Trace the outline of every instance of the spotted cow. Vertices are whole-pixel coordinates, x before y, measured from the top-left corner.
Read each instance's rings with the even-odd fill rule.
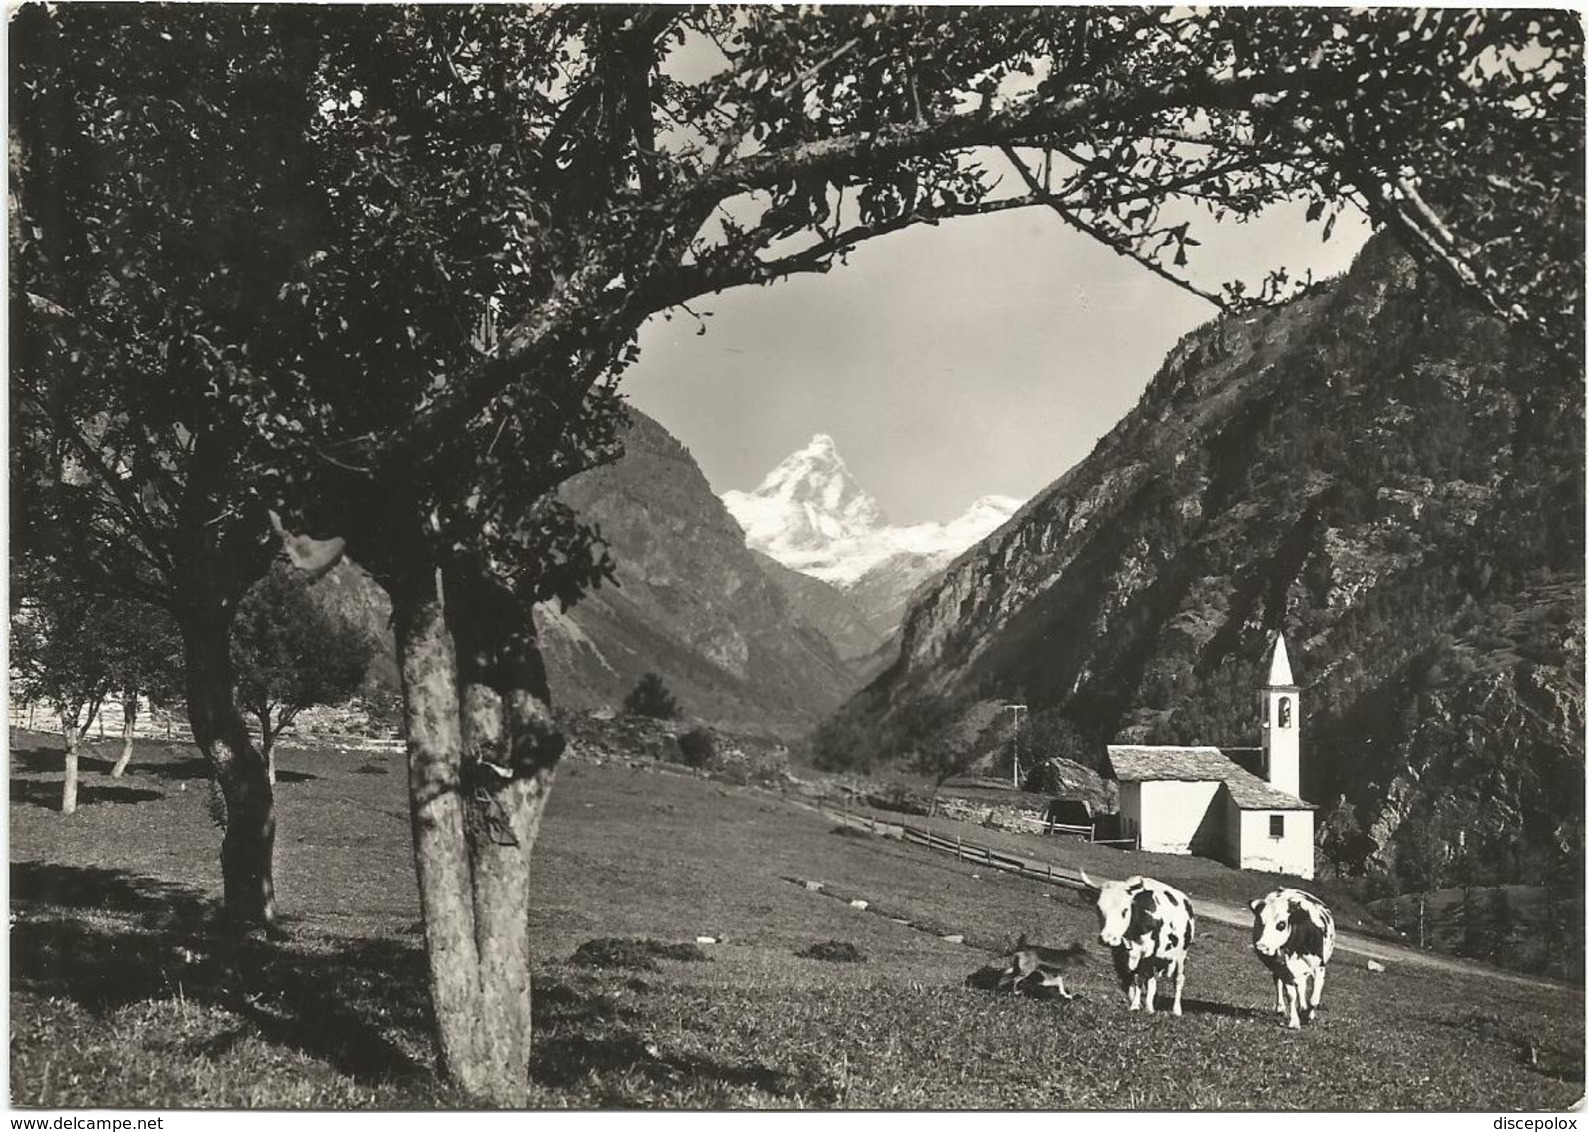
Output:
[[[1133,876],[1124,881],[1097,885],[1082,870],[1081,881],[1095,895],[1101,943],[1110,949],[1117,977],[1133,1012],[1144,1004],[1147,1012],[1154,1013],[1158,978],[1174,978],[1173,1014],[1181,1015],[1186,953],[1196,934],[1193,903],[1182,891],[1147,877]]]
[[[1311,1021],[1319,1008],[1327,965],[1335,947],[1335,926],[1330,912],[1320,900],[1303,890],[1288,888],[1271,891],[1265,897],[1249,902],[1254,915],[1252,939],[1255,952],[1274,978],[1277,1013],[1288,1014],[1288,1028],[1299,1029],[1303,1019]]]

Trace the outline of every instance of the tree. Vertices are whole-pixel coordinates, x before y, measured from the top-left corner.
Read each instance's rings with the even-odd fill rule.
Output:
[[[891,742],[873,711],[861,702],[852,700],[819,724],[811,734],[810,743],[813,762],[819,769],[869,774],[874,764],[891,754]]]
[[[291,324],[262,312],[304,250],[296,200],[304,169],[280,124],[295,104],[304,120],[313,112],[312,51],[287,15],[274,37],[217,13],[175,13],[149,21],[62,14],[34,4],[12,18],[11,275],[12,543],[85,594],[134,600],[165,611],[180,627],[187,713],[230,815],[220,852],[225,908],[238,926],[272,922],[274,814],[265,765],[235,704],[228,639],[234,605],[275,554],[262,501],[250,485],[249,422],[237,393],[252,365],[272,368],[294,336]],[[167,78],[150,83],[143,63],[160,68]]]
[[[71,815],[77,807],[79,746],[113,685],[112,673],[100,645],[100,634],[107,624],[94,605],[55,590],[27,598],[12,608],[12,658],[15,686],[30,700],[44,700],[56,708],[65,744],[61,813]]]
[[[193,726],[233,812],[221,853],[228,908],[268,922],[274,821],[269,784],[230,695],[229,612],[272,555],[260,509],[273,505],[313,566],[349,548],[392,594],[404,688],[416,854],[443,1073],[499,1104],[521,1101],[529,1026],[527,867],[560,750],[530,607],[553,598],[566,603],[611,574],[595,533],[553,499],[555,484],[616,454],[617,379],[643,319],[721,289],[832,269],[857,245],[913,225],[1035,207],[1230,309],[1293,292],[1287,275],[1216,284],[1188,277],[1195,219],[1246,218],[1275,202],[1302,201],[1326,235],[1340,208],[1354,204],[1498,315],[1581,354],[1581,31],[1561,12],[1077,9],[463,7],[120,10],[69,6],[24,8],[13,21],[13,414],[32,453],[71,444],[89,487],[71,525],[109,584],[148,586],[182,624]]]
[[[681,758],[685,765],[699,769],[709,766],[716,755],[715,741],[710,730],[704,727],[696,727],[678,736],[677,744]]]
[[[897,748],[901,753],[908,752],[912,768],[934,782],[930,811],[934,813],[938,795],[948,779],[964,772],[979,757],[974,735],[968,734],[960,722],[966,705],[960,701],[933,694],[924,694],[911,699],[899,712],[896,725],[898,730]]]
[[[123,741],[120,755],[108,773],[111,778],[120,778],[131,761],[140,696],[152,704],[169,701],[183,681],[181,636],[168,614],[158,607],[142,606],[127,610],[123,602],[125,618],[117,628],[112,659],[114,687],[121,695],[123,714]]]
[[[170,675],[169,624],[132,601],[113,601],[85,593],[25,557],[12,565],[11,660],[15,687],[26,699],[47,701],[56,709],[65,742],[62,814],[76,812],[80,745],[108,697],[118,692],[155,686]],[[130,754],[130,729],[115,769],[123,769]]]
[[[1090,742],[1084,733],[1055,706],[1031,714],[1027,727],[1029,737],[1025,746],[1036,763],[1054,758],[1062,758],[1093,769],[1099,769],[1104,753],[1102,744]]]
[[[238,609],[232,632],[232,648],[240,705],[258,720],[261,737],[260,748],[267,761],[269,782],[276,784],[274,749],[276,740],[306,707],[344,703],[360,688],[377,643],[356,626],[328,611],[299,572],[281,563],[251,588]]]
[[[645,716],[658,719],[673,719],[678,717],[679,709],[676,699],[666,687],[661,677],[653,672],[647,672],[626,696],[623,702],[624,711],[629,714]]]
[[[1333,867],[1337,878],[1348,874],[1360,874],[1365,857],[1371,848],[1371,842],[1363,832],[1355,810],[1342,793],[1323,821],[1318,834],[1318,848]]]

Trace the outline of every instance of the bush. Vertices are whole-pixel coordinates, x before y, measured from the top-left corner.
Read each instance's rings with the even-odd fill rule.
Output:
[[[568,961],[573,965],[606,968],[623,968],[654,971],[659,969],[656,959],[665,959],[688,962],[705,962],[710,958],[694,943],[668,943],[648,938],[623,938],[605,937],[587,941],[579,946]]]
[[[697,727],[678,736],[676,742],[683,764],[698,769],[703,769],[710,765],[716,754],[715,744],[711,732],[703,727]]]
[[[802,951],[796,952],[796,956],[831,962],[865,962],[867,957],[853,944],[847,941],[829,940],[811,946]]]
[[[660,719],[676,719],[679,715],[679,707],[675,698],[666,687],[660,676],[653,672],[647,672],[625,698],[623,706],[626,713]]]

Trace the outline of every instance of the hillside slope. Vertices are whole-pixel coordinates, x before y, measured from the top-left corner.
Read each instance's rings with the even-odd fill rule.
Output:
[[[1343,794],[1366,834],[1353,840],[1351,864],[1434,882],[1463,829],[1465,860],[1497,876],[1581,866],[1583,751],[1583,434],[1581,377],[1490,321],[1449,305],[1392,246],[1377,240],[1330,290],[1267,313],[1218,319],[1182,339],[1134,408],[1082,462],[1028,504],[1014,520],[962,556],[910,608],[898,660],[865,698],[882,712],[919,692],[1026,693],[1035,714],[1062,715],[1100,747],[1112,739],[1250,744],[1257,738],[1253,698],[1269,631],[1284,629],[1304,692],[1303,794],[1331,810]]]
[[[789,568],[763,552],[752,549],[751,554],[769,578],[782,592],[794,610],[829,640],[840,657],[848,662],[868,656],[883,644],[885,638],[869,624],[864,612],[851,597],[828,582]]]

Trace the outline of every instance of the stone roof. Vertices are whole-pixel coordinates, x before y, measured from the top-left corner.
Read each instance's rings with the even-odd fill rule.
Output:
[[[1252,774],[1231,764],[1236,772],[1224,779],[1224,785],[1236,806],[1243,810],[1315,810],[1319,807],[1278,789]]]
[[[1159,746],[1109,745],[1107,749],[1108,761],[1116,779],[1122,782],[1150,780],[1222,781],[1234,764],[1215,746]]]
[[[1317,809],[1313,805],[1277,789],[1242,767],[1214,746],[1156,746],[1110,745],[1107,749],[1109,767],[1118,781],[1216,781],[1224,783],[1234,804],[1241,809]]]

